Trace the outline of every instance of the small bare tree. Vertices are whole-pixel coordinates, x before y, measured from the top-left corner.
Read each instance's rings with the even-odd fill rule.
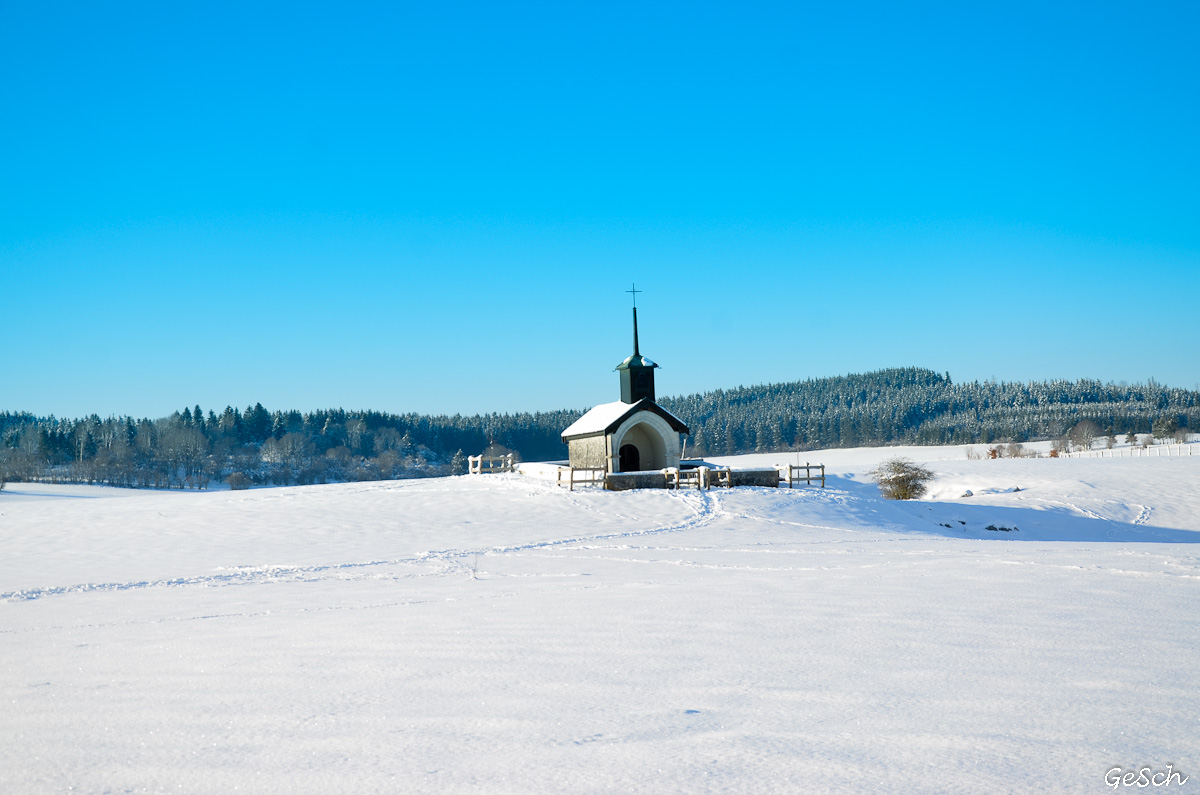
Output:
[[[885,499],[898,500],[918,499],[926,493],[928,482],[936,478],[936,474],[930,470],[916,464],[909,459],[901,457],[896,457],[884,461],[868,474],[877,482],[881,494]]]
[[[1070,441],[1080,446],[1085,450],[1090,449],[1093,442],[1102,432],[1098,424],[1091,420],[1083,420],[1075,425],[1069,433],[1069,437]]]

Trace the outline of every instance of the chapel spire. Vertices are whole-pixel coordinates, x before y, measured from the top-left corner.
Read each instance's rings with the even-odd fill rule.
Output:
[[[648,398],[651,402],[655,401],[654,370],[658,365],[640,354],[637,323],[636,296],[638,291],[635,286],[629,291],[634,297],[633,316],[633,354],[620,363],[616,369],[620,373],[621,391],[621,401],[630,404],[635,403],[644,398]]]

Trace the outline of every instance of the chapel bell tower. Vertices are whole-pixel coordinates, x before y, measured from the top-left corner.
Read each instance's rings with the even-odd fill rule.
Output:
[[[623,403],[632,404],[644,398],[655,402],[654,369],[659,366],[639,353],[636,305],[633,309],[633,354],[621,362],[615,369],[620,373],[621,399]]]

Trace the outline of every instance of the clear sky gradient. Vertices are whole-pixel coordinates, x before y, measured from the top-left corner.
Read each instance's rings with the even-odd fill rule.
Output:
[[[954,380],[1088,378],[1200,386],[1196,345],[1200,264],[1200,5],[1193,3],[813,4],[259,4],[175,3],[59,4],[0,2],[0,408],[45,414],[162,416],[185,406],[335,407],[443,413],[581,408],[620,397],[614,366],[631,351],[628,287],[637,282],[642,351],[661,363],[659,393],[674,394],[912,365],[950,372]]]

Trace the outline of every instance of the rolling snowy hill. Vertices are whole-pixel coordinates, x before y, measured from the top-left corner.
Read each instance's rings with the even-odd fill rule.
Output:
[[[0,496],[0,792],[88,792],[915,792],[1104,791],[1107,770],[1150,765],[1200,776],[1200,545],[1200,457],[968,460],[962,447],[829,450],[803,456],[829,465],[829,487],[788,490],[569,492],[534,476],[506,475],[198,493],[12,484]],[[895,453],[910,456],[940,473],[928,499],[911,503],[882,502],[865,472]],[[789,462],[794,453],[726,459],[741,465]]]

